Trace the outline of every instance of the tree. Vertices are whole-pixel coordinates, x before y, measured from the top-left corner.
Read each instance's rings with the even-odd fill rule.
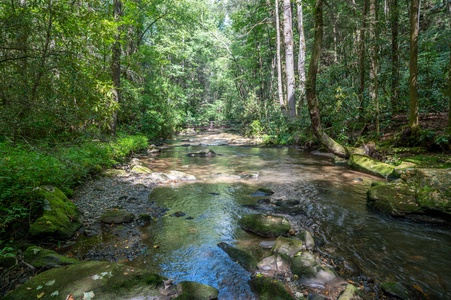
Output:
[[[420,0],[411,0],[410,13],[410,49],[409,70],[410,74],[409,79],[409,93],[410,97],[409,114],[409,127],[413,135],[414,134],[418,133],[419,129],[418,102],[418,48],[419,26]]]
[[[277,50],[276,56],[277,72],[278,94],[279,102],[282,109],[286,107],[283,95],[282,75],[281,58],[281,49],[280,28],[279,3],[279,0],[275,0],[275,4],[276,26],[276,52]]]
[[[377,15],[377,11],[376,0],[370,0],[369,7],[369,16],[370,20],[369,25],[369,30],[371,43],[370,52],[370,81],[369,91],[370,97],[375,106],[376,132],[378,138],[380,134],[379,115],[379,110],[378,87],[378,52]]]
[[[320,142],[331,152],[340,157],[349,157],[349,152],[340,144],[335,141],[326,133],[322,127],[319,109],[319,103],[316,90],[317,72],[318,70],[319,60],[321,53],[323,33],[323,5],[322,0],[316,0],[315,5],[315,12],[314,16],[315,20],[315,29],[313,49],[307,77],[306,90],[307,101],[311,120],[311,125],[315,135]]]
[[[399,30],[399,13],[398,0],[390,0],[390,12],[391,34],[391,96],[391,102],[392,114],[398,113],[399,109],[399,86],[400,82],[399,65],[399,44],[398,40]]]
[[[299,44],[298,63],[299,85],[299,89],[300,93],[299,97],[300,99],[298,108],[299,112],[303,106],[305,94],[305,89],[306,75],[305,70],[306,50],[306,46],[304,30],[303,13],[303,8],[301,0],[297,0],[297,17],[299,37]]]
[[[284,14],[283,12],[284,20],[284,28],[285,54],[286,62],[285,66],[286,70],[287,92],[288,116],[296,116],[295,90],[295,83],[294,60],[293,32],[292,27],[292,19],[291,0],[283,0]]]
[[[112,47],[111,70],[112,79],[113,85],[112,96],[113,94],[113,102],[117,107],[120,103],[121,75],[121,27],[119,24],[123,15],[122,10],[122,0],[113,0],[113,18],[117,25],[117,31],[116,35],[115,40]],[[114,108],[110,129],[111,134],[116,135],[117,117],[117,108]]]
[[[358,97],[359,99],[359,120],[362,125],[365,124],[365,99],[364,95],[365,87],[365,75],[366,71],[365,64],[365,46],[366,42],[365,39],[367,27],[368,0],[364,0],[364,5],[362,15],[362,22],[361,27],[359,33],[359,51],[358,55],[359,63],[358,61],[359,77]]]

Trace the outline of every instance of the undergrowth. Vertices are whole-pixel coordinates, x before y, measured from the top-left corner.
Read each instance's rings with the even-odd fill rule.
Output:
[[[144,148],[148,146],[147,137],[140,135],[127,136],[123,135],[109,142],[91,141],[84,141],[69,145],[52,146],[46,143],[31,144],[26,142],[14,143],[8,141],[0,142],[0,235],[15,235],[17,231],[27,227],[35,209],[39,209],[41,202],[34,191],[36,187],[44,185],[52,185],[61,189],[66,195],[71,196],[73,187],[82,182],[91,175],[99,173],[102,169],[107,168],[122,161],[130,153]]]

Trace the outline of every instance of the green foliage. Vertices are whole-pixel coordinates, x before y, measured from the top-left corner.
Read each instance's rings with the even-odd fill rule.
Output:
[[[109,167],[118,162],[131,152],[140,150],[147,146],[147,138],[141,135],[131,136],[121,135],[114,140],[108,143],[88,141],[79,144],[67,146],[61,145],[52,147],[47,144],[41,144],[34,146],[27,144],[13,144],[9,142],[0,143],[0,152],[2,156],[0,163],[0,233],[4,233],[9,226],[22,226],[26,219],[36,211],[40,209],[41,203],[34,190],[37,186],[48,185],[55,185],[64,191],[70,196],[71,188],[75,185],[80,183],[92,174],[98,173],[104,168]]]

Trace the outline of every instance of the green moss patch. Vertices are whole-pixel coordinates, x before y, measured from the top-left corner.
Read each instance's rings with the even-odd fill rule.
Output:
[[[349,166],[353,169],[359,171],[373,175],[384,178],[396,178],[400,176],[395,172],[395,166],[378,161],[368,156],[364,155],[356,154],[352,154],[348,162]]]
[[[281,236],[287,234],[291,227],[290,223],[285,218],[276,216],[259,214],[244,215],[238,222],[239,226],[243,229],[250,232],[262,237],[276,237]]]

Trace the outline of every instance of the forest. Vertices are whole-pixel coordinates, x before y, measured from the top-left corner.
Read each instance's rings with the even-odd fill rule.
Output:
[[[348,147],[386,145],[416,149],[423,146],[429,153],[449,155],[451,148],[451,0],[383,0],[136,0],[0,0],[0,242],[26,236],[26,229],[34,215],[43,205],[35,191],[38,186],[56,185],[69,197],[75,187],[101,171],[124,161],[128,154],[174,136],[188,128],[229,127],[244,136],[256,138],[266,145],[299,147],[305,149],[323,148],[343,158],[349,157]],[[384,159],[383,150],[370,151],[376,159]]]

